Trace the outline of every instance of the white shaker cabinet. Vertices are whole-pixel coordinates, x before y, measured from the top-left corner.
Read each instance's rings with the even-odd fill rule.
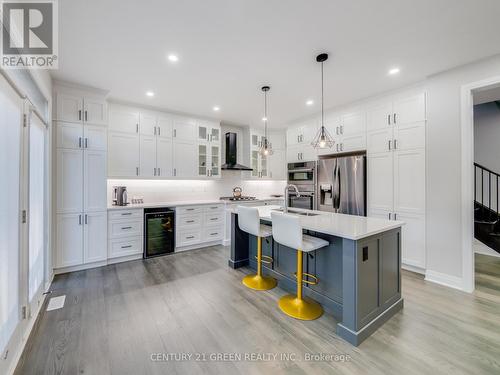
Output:
[[[121,133],[115,132],[108,132],[108,177],[133,177],[139,175],[140,157],[140,141],[138,136],[134,134]]]
[[[84,169],[83,178],[84,183],[83,188],[83,194],[84,212],[96,212],[105,210],[107,206],[106,187],[106,179],[107,175],[106,168],[106,152],[104,151],[85,150],[83,156],[84,154],[83,171]]]
[[[153,135],[149,136],[141,135],[140,138],[140,159],[139,176],[144,177],[152,177],[156,176],[156,137]]]
[[[107,104],[105,100],[98,98],[91,97],[85,96],[83,100],[84,105],[83,118],[84,123],[92,124],[97,125],[107,125],[107,119],[108,113]]]
[[[83,223],[83,263],[89,263],[107,260],[107,211],[103,212],[91,212],[84,214]]]
[[[56,120],[70,122],[82,122],[83,102],[83,96],[74,95],[69,93],[60,93],[56,95]]]
[[[76,149],[106,150],[107,136],[107,132],[106,127],[93,125],[84,125],[76,123],[62,122],[57,122],[56,129],[56,139],[57,148]]]
[[[196,176],[197,160],[196,162],[197,150],[197,146],[194,142],[189,142],[175,141],[174,139],[173,146],[173,176],[179,178],[191,178]]]
[[[171,138],[162,138],[157,138],[156,151],[156,155],[157,177],[172,177],[172,170],[173,146]]]
[[[107,125],[107,103],[103,97],[84,96],[79,94],[74,90],[69,90],[66,92],[61,92],[57,94],[55,99],[56,103],[56,110],[55,119],[61,121],[79,123],[84,123],[98,125]]]
[[[136,110],[122,107],[117,107],[113,106],[109,112],[109,132],[113,131],[130,134],[139,134],[139,114]]]
[[[197,127],[196,121],[192,119],[183,117],[174,117],[172,125],[173,131],[173,138],[174,142],[178,141],[194,143],[197,137],[196,133]]]
[[[421,149],[414,149],[416,150],[400,151],[394,152],[394,211],[400,214],[404,212],[408,213],[421,214],[425,214],[425,150]]]
[[[84,186],[83,177],[83,151],[76,149],[58,149],[57,153],[57,213],[83,212],[83,190]]]
[[[394,181],[393,154],[389,152],[368,155],[367,160],[367,203],[369,210],[380,209],[391,212],[393,211]]]
[[[57,239],[56,237],[57,250],[56,263],[58,268],[80,265],[83,263],[83,218],[81,213],[72,213],[70,214],[58,214],[56,218],[57,230]]]

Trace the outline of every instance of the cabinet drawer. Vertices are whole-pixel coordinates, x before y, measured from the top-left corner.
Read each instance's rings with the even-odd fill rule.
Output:
[[[179,247],[191,245],[199,243],[201,240],[201,232],[198,228],[198,230],[193,230],[177,231],[176,236],[176,247]]]
[[[224,215],[222,211],[221,212],[211,213],[206,213],[205,216],[204,224],[208,226],[209,225],[213,225],[222,224],[224,221]]]
[[[198,214],[202,213],[203,209],[201,206],[180,206],[182,207],[177,207],[176,210],[177,215],[184,215],[188,214],[189,215]]]
[[[206,242],[219,240],[223,238],[223,234],[224,230],[222,226],[216,226],[214,227],[208,227],[204,229],[203,234],[203,241]]]
[[[108,246],[108,257],[113,258],[132,255],[136,254],[140,254],[143,252],[142,247],[142,237],[138,236],[134,237],[128,238],[110,240]]]
[[[176,224],[177,228],[188,228],[197,227],[201,226],[202,220],[202,215],[184,215],[186,216],[181,216],[177,218],[177,220]]]
[[[130,221],[110,222],[108,226],[109,230],[109,238],[116,238],[132,236],[142,236],[143,230],[143,220],[132,220]]]
[[[205,214],[206,213],[211,213],[218,212],[222,212],[224,208],[224,205],[220,204],[215,204],[213,205],[208,205],[204,207]]]
[[[111,220],[116,220],[135,219],[142,219],[143,217],[143,210],[141,209],[126,210],[124,209],[119,209],[117,210],[110,210],[108,215],[108,219]]]

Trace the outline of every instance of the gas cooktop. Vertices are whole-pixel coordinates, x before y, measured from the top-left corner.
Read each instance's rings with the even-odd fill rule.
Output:
[[[220,197],[220,200],[237,201],[249,201],[257,199],[255,198],[257,197],[245,196],[241,196],[239,197]]]

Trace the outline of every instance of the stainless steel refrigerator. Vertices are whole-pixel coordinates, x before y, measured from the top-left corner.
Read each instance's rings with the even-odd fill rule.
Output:
[[[325,211],[362,216],[366,216],[366,155],[359,155],[325,158],[318,160],[317,205],[317,209],[321,211]]]

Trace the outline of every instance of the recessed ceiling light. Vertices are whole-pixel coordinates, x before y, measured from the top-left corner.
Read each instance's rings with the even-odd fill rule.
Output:
[[[214,106],[213,109],[213,111],[217,111],[216,112],[220,110],[220,107],[216,106]]]
[[[314,101],[312,100],[307,100],[306,103],[307,106],[312,106],[314,103]]]
[[[395,75],[399,73],[400,73],[400,69],[396,67],[395,68],[391,68],[388,72],[389,75]]]
[[[168,60],[172,62],[177,62],[179,59],[177,55],[173,54],[169,54],[168,56]]]
[[[155,93],[154,95],[154,92],[151,91],[147,91],[146,94],[146,96],[150,97],[154,97]]]
[[[263,117],[262,120],[263,122],[264,120],[264,122],[268,120],[267,117]]]

